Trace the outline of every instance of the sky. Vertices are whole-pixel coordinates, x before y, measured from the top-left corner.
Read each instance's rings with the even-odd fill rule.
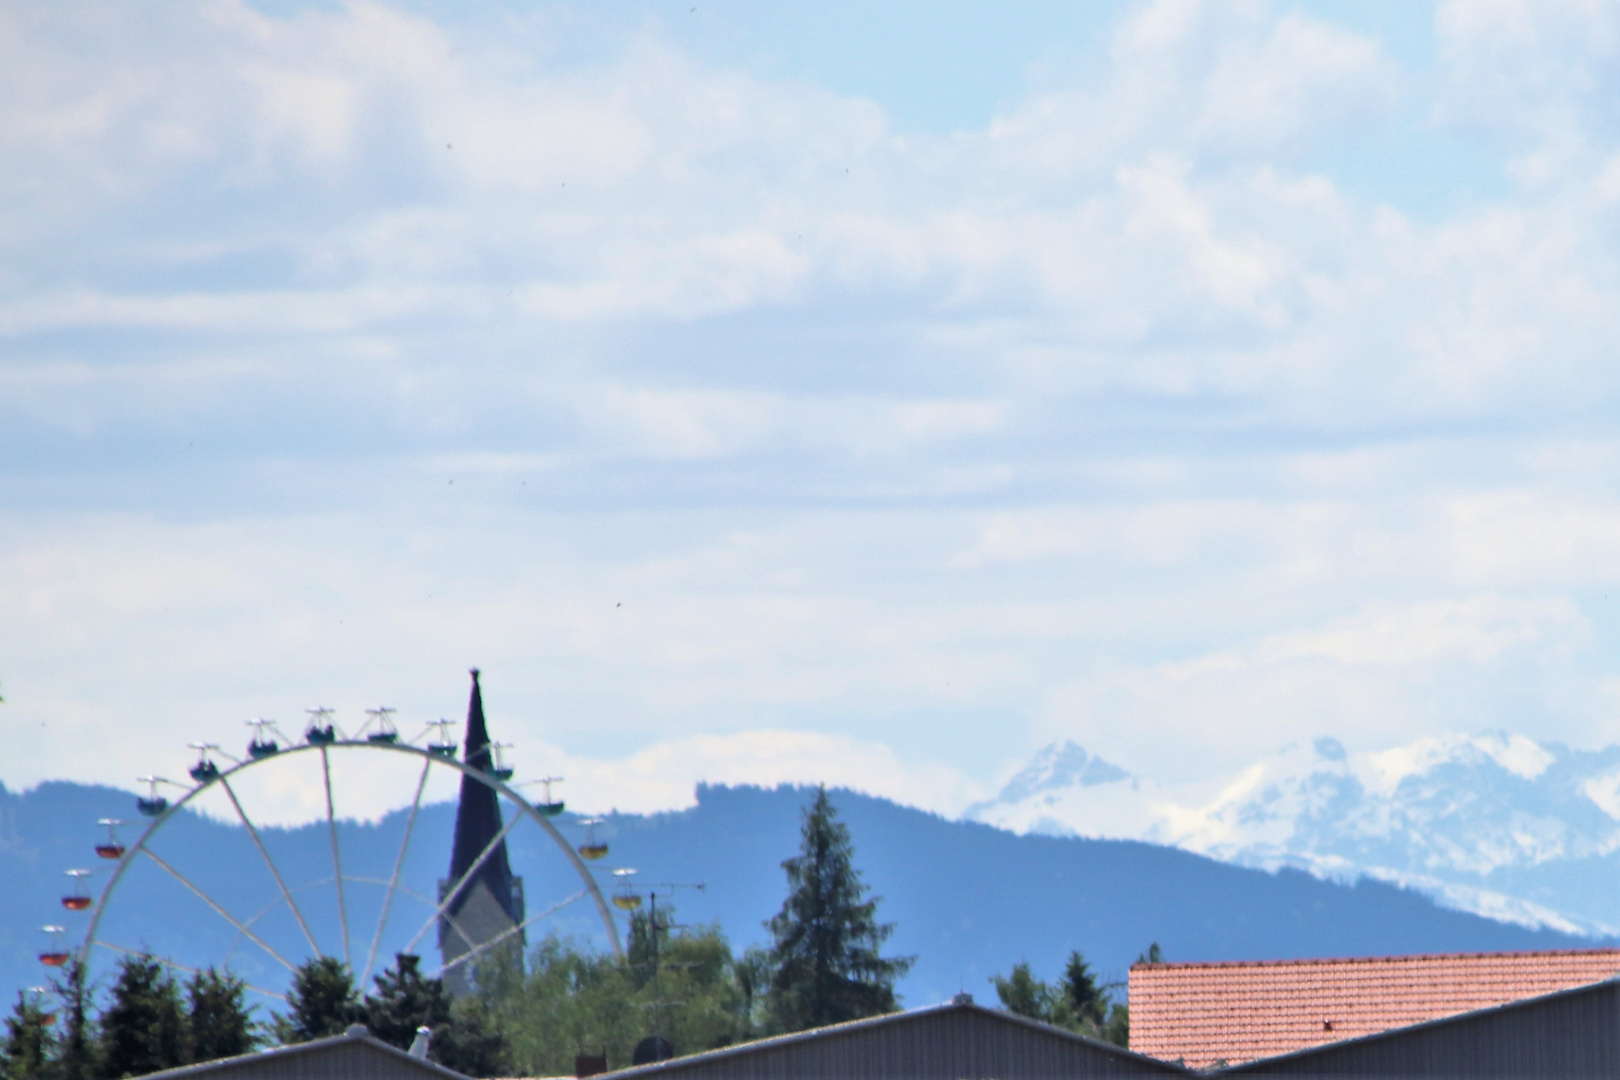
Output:
[[[491,725],[525,775],[562,774],[571,806],[642,811],[688,805],[696,781],[839,783],[949,814],[991,793],[1041,745],[1068,738],[1132,771],[1173,781],[1233,770],[1296,739],[1336,736],[1354,753],[1443,732],[1500,729],[1588,748],[1620,741],[1620,333],[1620,4],[1590,0],[1041,3],[477,2],[61,2],[0,4],[0,782],[17,789],[55,778],[133,785],[137,774],[183,775],[189,740],[238,745],[257,716],[297,732],[305,707],[329,706],[353,729],[368,706],[395,706],[406,732],[465,711],[468,667],[481,666]],[[298,796],[270,796],[265,815],[297,817]]]

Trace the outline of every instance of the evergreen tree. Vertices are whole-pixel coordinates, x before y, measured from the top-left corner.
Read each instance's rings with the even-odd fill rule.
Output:
[[[734,963],[734,981],[738,994],[738,1023],[737,1038],[743,1040],[755,1038],[765,1030],[765,1012],[771,981],[770,953],[756,944],[747,948],[744,955]]]
[[[990,977],[1003,1007],[1014,1013],[1071,1030],[1088,1037],[1124,1046],[1128,1045],[1128,1011],[1125,1003],[1113,1000],[1113,986],[1100,984],[1079,951],[1072,951],[1065,965],[1063,977],[1055,987],[1034,977],[1027,962],[1015,963],[1010,975]]]
[[[6,1038],[0,1045],[0,1080],[53,1080],[56,1041],[52,1028],[56,1015],[47,1010],[40,1000],[31,1000],[26,993],[20,991],[12,1015],[6,1019]]]
[[[413,1042],[418,1026],[435,1028],[450,1023],[451,1000],[440,979],[424,978],[419,970],[420,956],[397,953],[395,965],[375,977],[375,991],[366,998],[364,1005],[365,1024],[375,1037],[405,1050]]]
[[[504,1070],[504,1045],[500,1036],[487,1030],[476,1008],[456,1008],[441,979],[422,976],[419,956],[397,953],[395,965],[375,978],[375,992],[365,1000],[364,1009],[367,1027],[375,1037],[407,1050],[420,1026],[432,1030],[429,1052],[431,1060],[473,1077],[499,1076]]]
[[[321,956],[305,962],[296,969],[287,997],[290,1014],[274,1016],[273,1025],[277,1041],[283,1044],[303,1042],[343,1033],[349,1025],[360,1020],[360,1004],[352,973],[346,964],[334,958]]]
[[[185,1020],[179,988],[162,964],[148,954],[122,958],[109,1005],[100,1016],[100,1053],[102,1073],[111,1080],[142,1075],[185,1064]]]
[[[254,1049],[259,1040],[250,1012],[244,1001],[245,983],[241,979],[211,968],[195,974],[187,984],[189,1044],[191,1061],[207,1061],[244,1054]]]
[[[777,1031],[793,1031],[895,1011],[898,1007],[893,984],[915,962],[913,957],[882,957],[878,950],[893,932],[893,924],[880,924],[874,919],[878,898],[864,899],[865,888],[853,863],[853,847],[847,827],[836,820],[836,812],[823,785],[803,815],[800,854],[783,862],[790,888],[782,910],[766,924],[773,935],[769,1008],[771,1026]]]
[[[1074,1017],[1084,1025],[1097,1029],[1105,1022],[1110,1002],[1110,993],[1099,985],[1087,962],[1079,951],[1071,951],[1066,963],[1060,989],[1065,1003]]]
[[[55,1069],[56,1080],[94,1080],[101,1075],[97,1058],[97,1040],[88,1009],[89,995],[85,969],[76,957],[69,962],[59,977],[52,981],[52,990],[62,1005],[63,1030],[58,1042]]]

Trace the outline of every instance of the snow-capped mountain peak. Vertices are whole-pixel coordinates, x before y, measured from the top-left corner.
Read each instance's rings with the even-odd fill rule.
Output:
[[[1076,785],[1087,787],[1131,778],[1126,771],[1090,754],[1072,741],[1051,744],[1037,753],[1030,763],[1006,784],[997,799],[1017,801],[1028,798],[1040,792],[1057,790]]]
[[[1600,930],[1620,921],[1620,747],[1584,752],[1503,732],[1433,736],[1402,746],[1354,754],[1332,737],[1294,743],[1232,775],[1172,786],[1133,776],[1071,742],[1047,746],[990,801],[970,807],[964,816],[1019,831],[1142,839],[1172,845],[1240,864],[1268,868],[1292,866],[1335,878],[1370,876],[1419,888],[1457,906],[1494,917],[1571,929]]]

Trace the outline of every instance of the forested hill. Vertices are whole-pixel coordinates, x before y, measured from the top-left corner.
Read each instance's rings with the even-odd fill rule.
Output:
[[[900,987],[909,1005],[941,1000],[962,989],[989,997],[988,976],[1026,958],[1040,977],[1054,977],[1068,949],[1081,949],[1107,979],[1122,979],[1129,962],[1152,942],[1160,943],[1167,959],[1194,960],[1569,947],[1593,942],[1548,931],[1534,931],[1438,907],[1422,896],[1370,881],[1344,887],[1292,871],[1269,874],[1146,843],[1014,835],[986,825],[951,821],[883,800],[840,791],[834,801],[853,834],[857,865],[881,901],[879,916],[898,925],[889,951],[917,955],[917,966]],[[606,889],[614,867],[635,866],[640,882],[704,883],[704,890],[676,889],[673,897],[682,923],[718,920],[738,948],[765,938],[761,923],[779,908],[786,888],[780,862],[795,852],[805,790],[701,787],[693,809],[648,816],[615,815],[598,832],[613,845],[611,856],[596,866]],[[41,982],[39,924],[72,921],[59,907],[63,868],[85,864],[98,816],[134,817],[128,792],[54,782],[24,793],[0,793],[0,993]],[[108,937],[198,965],[230,946],[231,933],[217,934],[204,918],[162,899],[160,872],[143,879],[134,873],[108,910]],[[241,828],[186,816],[169,826],[171,858],[191,860],[195,874],[226,907],[254,913],[275,897],[255,875],[263,869]],[[511,834],[512,863],[525,882],[530,913],[578,889],[539,832],[522,828]],[[443,803],[423,810],[405,880],[420,896],[431,896],[448,860],[453,807]],[[266,838],[294,888],[331,876],[325,823],[294,830],[266,830]],[[402,812],[370,825],[348,824],[341,831],[346,873],[387,877],[403,827]],[[577,902],[556,923],[565,933],[595,934],[589,911]],[[399,949],[421,921],[420,912],[401,912],[383,945]],[[318,938],[335,940],[335,914],[312,900],[305,903]],[[364,921],[368,902],[356,886],[348,899],[355,926]],[[571,836],[580,828],[566,815],[558,823]],[[431,935],[417,949],[432,954]]]
[[[1168,960],[1207,960],[1580,947],[1589,940],[1514,926],[1438,907],[1422,895],[1367,880],[1347,887],[1288,870],[1276,874],[1236,867],[1177,850],[1138,842],[1023,836],[980,825],[953,821],[880,799],[840,791],[834,800],[854,836],[857,864],[882,902],[879,915],[897,924],[892,950],[919,956],[905,987],[909,1004],[942,1000],[963,988],[984,999],[989,975],[1027,957],[1038,976],[1054,978],[1068,949],[1080,948],[1107,977],[1122,979],[1130,962],[1152,942],[1160,943]],[[718,918],[738,943],[764,936],[758,922],[779,908],[785,885],[779,862],[794,851],[804,790],[701,787],[698,806],[685,812],[617,820],[619,850],[647,876],[663,880],[707,879],[711,896],[680,900],[683,917]]]

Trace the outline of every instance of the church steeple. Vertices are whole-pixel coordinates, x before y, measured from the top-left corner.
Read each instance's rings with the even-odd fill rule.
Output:
[[[498,839],[504,824],[497,792],[476,777],[463,774],[448,878],[440,884],[441,904],[454,884],[463,878],[493,842],[493,850],[469,876],[447,908],[439,929],[440,950],[446,964],[524,921],[522,881],[511,872],[504,838]],[[478,670],[471,669],[472,680],[464,745],[464,762],[486,774],[492,769],[491,748],[482,701]],[[457,993],[469,990],[467,963],[448,971],[447,982]],[[521,949],[521,933],[515,942]]]

